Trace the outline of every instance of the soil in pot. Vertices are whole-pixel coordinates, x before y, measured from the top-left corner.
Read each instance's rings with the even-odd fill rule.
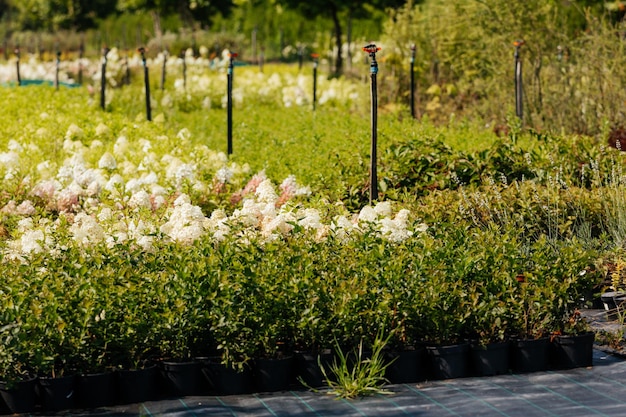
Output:
[[[471,360],[473,373],[477,376],[489,376],[505,374],[510,371],[510,343],[507,341],[504,342],[492,343],[486,345],[474,344],[471,345]]]
[[[71,409],[75,407],[76,403],[76,376],[74,375],[59,377],[40,377],[38,383],[38,389],[39,397],[43,410],[50,411],[58,411]]]
[[[469,355],[470,347],[469,343],[460,343],[462,344],[449,345],[425,346],[430,360],[431,370],[431,374],[434,379],[450,379],[470,376],[469,367]]]
[[[426,350],[422,345],[416,348],[399,350],[394,350],[385,352],[385,362],[389,364],[386,369],[385,377],[393,384],[411,383],[426,380],[426,367],[427,363],[426,354]]]
[[[0,394],[11,414],[12,413],[29,413],[35,410],[37,397],[36,392],[37,378],[33,377],[10,384],[0,380]]]
[[[595,333],[589,332],[578,335],[559,335],[552,338],[550,345],[550,363],[552,368],[559,369],[568,369],[580,367],[587,367],[592,366],[593,358],[593,345],[595,338]]]
[[[514,373],[519,373],[536,372],[546,370],[548,366],[549,342],[549,337],[534,339],[516,339],[511,342],[511,365]]]
[[[159,378],[159,370],[156,364],[144,368],[136,369],[120,370],[116,372],[117,391],[118,399],[121,404],[138,403],[157,399],[160,393]]]

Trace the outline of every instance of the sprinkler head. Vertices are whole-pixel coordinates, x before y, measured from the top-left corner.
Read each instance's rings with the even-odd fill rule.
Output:
[[[363,51],[367,53],[371,56],[374,56],[376,53],[377,52],[381,50],[381,48],[376,46],[375,44],[369,44],[362,48]]]
[[[523,40],[517,40],[513,42],[513,45],[518,48],[525,44],[525,41]]]

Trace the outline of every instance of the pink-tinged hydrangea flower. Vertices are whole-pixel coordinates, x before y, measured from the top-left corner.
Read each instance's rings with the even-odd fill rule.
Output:
[[[56,197],[57,209],[62,212],[74,212],[78,208],[79,204],[79,195],[75,192],[68,188],[66,188],[57,193]]]
[[[45,201],[52,201],[56,192],[61,189],[61,185],[58,181],[54,180],[47,180],[39,183],[31,190],[30,194],[34,196],[38,197]]]
[[[19,204],[16,208],[16,214],[18,214],[24,216],[31,216],[35,214],[36,213],[36,209],[35,208],[30,200],[26,200]]]

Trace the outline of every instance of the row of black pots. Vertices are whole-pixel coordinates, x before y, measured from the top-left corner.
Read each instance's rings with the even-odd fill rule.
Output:
[[[325,385],[318,363],[318,355],[301,353],[295,355],[277,359],[257,359],[250,365],[236,370],[224,365],[216,358],[198,358],[191,361],[164,361],[150,367],[136,370],[119,370],[94,374],[49,378],[32,378],[20,381],[11,385],[0,382],[0,415],[15,413],[27,413],[39,410],[56,411],[78,408],[91,409],[119,404],[137,403],[164,398],[212,394],[227,395],[285,390],[297,384],[313,387]],[[329,353],[323,355],[327,362]]]
[[[534,339],[519,339],[485,345],[476,345],[469,343],[446,346],[425,346],[428,377],[434,379],[448,379],[472,376],[488,376],[512,373],[525,373],[543,371],[550,369],[559,370],[592,366],[593,346],[595,335],[592,331],[584,334],[573,336],[559,335]]]
[[[36,410],[55,411],[77,408],[97,408],[116,404],[137,403],[161,398],[213,394],[226,395],[286,390],[297,384],[306,387],[319,387],[327,385],[319,364],[329,371],[334,356],[329,350],[319,354],[302,352],[278,359],[256,359],[251,366],[235,370],[220,363],[218,359],[204,358],[185,362],[169,361],[139,370],[124,370],[87,375],[69,376],[61,378],[35,378],[20,382],[10,388],[0,382],[0,392],[6,407],[0,413],[28,413]],[[386,377],[392,383],[409,383],[432,379],[447,379],[471,376],[483,376],[591,366],[594,332],[578,336],[559,336],[528,340],[515,340],[483,346],[468,343],[446,346],[421,346],[413,349],[384,352],[389,365],[386,370]]]

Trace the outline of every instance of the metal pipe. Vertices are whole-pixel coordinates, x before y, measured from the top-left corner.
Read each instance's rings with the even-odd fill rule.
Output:
[[[146,59],[145,54],[146,51],[144,47],[140,47],[138,51],[139,51],[141,55],[142,63],[144,70],[145,97],[146,101],[146,116],[148,121],[151,121],[151,107],[149,75],[149,70]]]
[[[15,49],[15,53],[17,58],[16,62],[16,66],[17,84],[19,86],[21,86],[21,82],[20,65],[20,48],[18,44]]]
[[[415,104],[415,94],[414,71],[414,67],[416,50],[416,46],[414,43],[411,47],[410,73],[410,91],[411,93],[410,98],[410,102],[411,116],[416,119]]]
[[[106,105],[105,95],[106,85],[106,72],[107,60],[107,56],[109,52],[109,48],[105,46],[103,49],[103,53],[101,71],[101,79],[100,104],[102,109],[104,110]]]
[[[523,120],[523,95],[522,72],[522,65],[520,57],[520,49],[524,42],[523,40],[518,40],[514,42],[515,50],[514,56],[515,64],[515,93],[516,113],[517,117]]]
[[[369,200],[370,206],[374,201],[378,200],[377,171],[377,82],[378,64],[376,60],[376,53],[382,49],[374,44],[370,44],[364,47],[363,46],[363,51],[367,52],[371,59],[370,69],[371,83],[371,150],[370,173],[370,196]]]
[[[233,74],[234,65],[233,64],[234,59],[238,54],[230,52],[229,57],[230,58],[227,73],[227,155],[231,155],[233,151],[232,134],[232,100]]]
[[[319,54],[315,53],[314,53],[310,55],[313,59],[313,109],[315,112],[316,108],[316,100],[317,80],[317,72],[319,60]]]

